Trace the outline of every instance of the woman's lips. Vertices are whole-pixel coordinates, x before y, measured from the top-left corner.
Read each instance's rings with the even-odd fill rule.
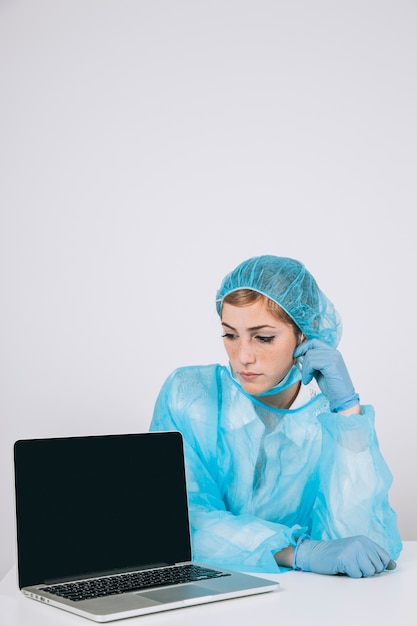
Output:
[[[250,372],[240,372],[238,373],[240,378],[248,382],[254,381],[255,380],[262,375],[256,373]]]

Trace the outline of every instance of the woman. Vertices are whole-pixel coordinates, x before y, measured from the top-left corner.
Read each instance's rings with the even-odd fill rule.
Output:
[[[302,263],[292,259],[266,255],[244,261],[224,279],[217,294],[216,307],[222,323],[224,344],[229,360],[229,367],[218,365],[184,367],[173,372],[163,386],[156,403],[151,430],[179,430],[184,439],[194,560],[245,571],[275,572],[288,567],[325,574],[343,573],[353,577],[369,576],[394,567],[401,548],[395,513],[389,505],[388,490],[393,479],[378,447],[372,407],[361,405],[341,355],[336,349],[341,335],[341,321],[335,309]]]

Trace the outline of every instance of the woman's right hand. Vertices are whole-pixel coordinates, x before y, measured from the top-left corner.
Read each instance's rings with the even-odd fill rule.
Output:
[[[385,550],[367,537],[361,535],[342,539],[315,541],[306,536],[302,536],[298,541],[294,551],[293,565],[294,569],[328,575],[345,574],[354,578],[369,577],[375,574],[380,573],[386,569],[394,569],[396,564]]]

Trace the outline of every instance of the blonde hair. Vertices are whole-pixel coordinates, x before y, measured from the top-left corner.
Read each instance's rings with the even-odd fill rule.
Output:
[[[290,316],[275,302],[266,296],[252,289],[238,289],[227,294],[223,300],[223,304],[227,303],[233,306],[244,307],[259,301],[263,301],[266,305],[266,309],[278,320],[292,327],[296,336],[299,336],[302,331]]]

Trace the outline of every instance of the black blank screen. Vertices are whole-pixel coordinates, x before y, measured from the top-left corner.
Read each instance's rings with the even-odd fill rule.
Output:
[[[181,434],[172,432],[31,440],[22,440],[15,443],[15,468],[19,581],[20,587],[65,578],[73,578],[164,563],[170,564],[191,559]]]

